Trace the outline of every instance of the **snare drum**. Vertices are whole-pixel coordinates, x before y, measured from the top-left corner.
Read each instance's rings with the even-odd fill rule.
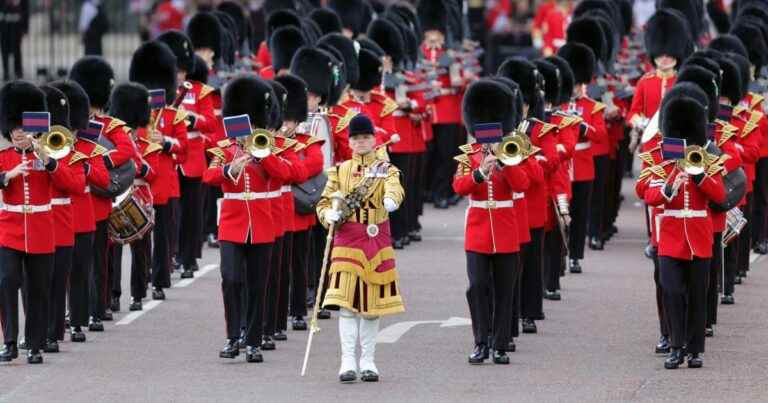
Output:
[[[154,222],[154,210],[151,202],[145,200],[141,191],[134,187],[131,187],[125,192],[117,197],[113,203],[113,209],[109,217],[108,224],[110,239],[116,243],[125,244],[141,238],[153,228]]]

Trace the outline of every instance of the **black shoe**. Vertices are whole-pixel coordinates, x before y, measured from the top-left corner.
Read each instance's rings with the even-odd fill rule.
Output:
[[[668,337],[662,335],[659,340],[655,348],[655,353],[658,354],[668,354],[670,351],[670,346]]]
[[[307,293],[306,301],[306,305],[309,309],[314,307],[316,292],[317,291],[313,288],[308,288]]]
[[[96,318],[91,318],[91,320],[88,327],[89,331],[98,332],[103,332],[104,330],[104,326],[101,320]]]
[[[246,338],[244,329],[241,329],[240,335],[238,339],[237,340],[237,346],[239,350],[243,350],[246,348],[246,344],[245,339]]]
[[[181,273],[180,278],[185,279],[189,279],[194,278],[194,273],[192,270],[186,269]]]
[[[453,194],[455,195],[450,196],[447,200],[449,206],[454,206],[458,204],[461,200],[463,198],[459,195],[457,194]]]
[[[7,343],[4,347],[0,352],[0,362],[9,362],[14,359],[18,358],[18,347],[16,343]]]
[[[710,326],[705,328],[705,337],[713,337],[714,335],[714,327],[712,326]]]
[[[482,364],[485,360],[489,358],[489,350],[487,346],[483,344],[475,346],[472,354],[468,358],[468,362],[471,364]]]
[[[263,362],[263,356],[259,348],[260,347],[251,346],[247,346],[246,349],[246,361],[250,363],[259,363]]]
[[[575,259],[571,259],[570,262],[570,266],[569,271],[572,273],[582,273],[582,269],[580,265],[579,260]]]
[[[27,362],[30,364],[42,364],[43,362],[43,357],[39,350],[30,350],[27,354]]]
[[[742,278],[742,280],[747,278],[747,271],[738,271],[737,276]]]
[[[340,382],[345,383],[351,383],[356,381],[357,377],[357,373],[354,371],[350,370],[343,373],[339,375],[339,378]]]
[[[176,256],[172,256],[171,265],[171,270],[172,272],[180,270],[181,266],[181,265]]]
[[[684,359],[684,355],[682,349],[676,349],[672,348],[665,361],[664,366],[667,369],[676,369],[683,363]]]
[[[86,336],[85,334],[80,327],[75,327],[75,328],[71,330],[70,337],[71,342],[81,343],[86,341]]]
[[[120,298],[118,297],[112,297],[111,303],[110,306],[110,310],[113,312],[119,312],[121,309]]]
[[[104,321],[113,321],[114,318],[112,313],[111,310],[106,310],[102,316],[101,319]]]
[[[195,262],[188,266],[188,270],[194,272],[198,271],[199,269],[199,267],[197,263]]]
[[[544,296],[545,299],[553,301],[557,301],[561,300],[561,296],[559,292],[560,291],[545,291]]]
[[[654,252],[655,252],[653,244],[648,243],[644,249],[644,253],[645,257],[649,259],[653,259]]]
[[[318,312],[317,317],[317,318],[322,320],[331,319],[331,312],[326,309],[322,309]]]
[[[155,300],[165,300],[165,296],[164,292],[162,288],[154,288],[152,292],[152,299]]]
[[[602,250],[604,249],[604,245],[603,240],[598,237],[591,237],[589,240],[588,245],[590,249],[595,250]]]
[[[225,345],[221,350],[219,354],[219,358],[224,358],[233,359],[239,355],[239,349],[235,340],[236,339],[228,339]]]
[[[526,318],[525,317],[522,321],[522,327],[523,333],[526,333],[533,334],[537,333],[537,327],[534,320]]]
[[[418,242],[422,241],[422,237],[419,232],[420,231],[413,231],[409,233],[408,238],[411,240],[409,241]]]
[[[505,351],[498,350],[494,350],[493,355],[493,362],[496,364],[501,364],[506,365],[510,363],[510,361],[509,357],[506,353]]]
[[[438,209],[447,209],[449,206],[447,199],[441,198],[443,199],[439,199],[435,200],[434,205],[435,208]]]
[[[405,236],[400,239],[400,240],[403,246],[407,246],[410,245],[410,240],[408,236]]]
[[[699,353],[691,353],[690,355],[689,353],[687,360],[688,368],[701,368],[703,365],[703,360]]]
[[[26,340],[22,340],[18,345],[18,348],[21,350],[29,350],[29,346],[27,341]]]
[[[307,324],[303,317],[294,317],[292,321],[292,329],[295,331],[306,331],[307,329]]]
[[[757,243],[754,248],[754,252],[761,255],[765,255],[768,254],[768,241],[762,241],[758,243]]]
[[[288,339],[287,336],[283,330],[278,330],[278,331],[274,333],[273,338],[276,341],[285,341]]]
[[[134,298],[129,306],[129,311],[139,311],[143,310],[142,302],[141,299],[136,299]]]
[[[392,245],[393,249],[400,250],[404,249],[404,246],[401,240],[399,239],[392,241]]]
[[[742,283],[742,277],[741,277],[737,275],[734,279],[734,284],[737,285],[741,285]]]
[[[265,336],[263,340],[261,345],[261,349],[268,351],[275,350],[276,346],[274,342],[271,338],[270,336]]]
[[[361,374],[361,380],[364,382],[378,382],[379,380],[379,375],[375,372],[371,370],[363,370]]]
[[[207,239],[207,243],[208,247],[213,248],[219,248],[219,243],[217,237],[213,234],[208,234]]]
[[[56,353],[60,352],[58,342],[55,340],[47,340],[44,345],[43,350],[43,352],[48,353]]]
[[[735,302],[734,296],[731,294],[726,294],[721,297],[721,304],[726,305],[733,305]]]
[[[516,350],[516,343],[515,345],[514,339],[510,339],[506,352],[515,352]]]

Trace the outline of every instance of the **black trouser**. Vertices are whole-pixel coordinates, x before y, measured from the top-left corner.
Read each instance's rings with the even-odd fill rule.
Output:
[[[49,298],[48,319],[47,338],[51,340],[63,340],[65,331],[66,295],[67,285],[73,261],[73,254],[74,248],[70,246],[65,247],[61,246],[56,248],[54,259],[53,270],[50,277],[51,278]]]
[[[278,289],[279,285],[279,279],[281,272],[281,265],[282,261],[284,236],[276,237],[272,245],[271,259],[270,259],[268,275],[266,278],[266,289],[264,309],[264,334],[271,337],[277,329],[276,319],[277,321],[278,299],[279,293]]]
[[[209,234],[218,235],[218,230],[217,213],[218,209],[217,200],[222,195],[220,187],[203,185],[204,198],[203,229],[202,233],[206,236]]]
[[[181,216],[180,199],[178,198],[170,198],[168,201],[168,206],[170,210],[169,230],[167,233],[169,248],[169,257],[178,257],[179,253],[179,228]],[[169,267],[169,272],[172,272],[176,267]]]
[[[38,350],[42,349],[46,336],[48,323],[48,306],[50,282],[50,275],[54,262],[54,254],[29,254],[8,248],[0,247],[0,319],[3,327],[4,343],[14,343],[18,341],[19,324],[18,301],[19,289],[23,286],[25,291],[26,309],[24,334],[31,350]]]
[[[510,341],[510,322],[512,318],[512,308],[515,288],[518,275],[518,253],[498,254],[483,254],[467,251],[467,270],[469,285],[466,294],[471,316],[475,345],[488,343],[491,324],[490,305],[490,287],[493,287],[493,335],[491,342],[495,349],[505,351]]]
[[[116,243],[110,243],[109,248],[108,269],[109,267],[108,275],[111,292],[111,297],[116,298],[120,298],[122,294],[122,259],[123,245]],[[109,300],[107,304],[111,304]]]
[[[544,285],[546,290],[552,292],[560,289],[560,275],[564,253],[562,235],[558,227],[544,233],[544,236]]]
[[[744,217],[748,218],[747,222],[743,228],[739,236],[739,250],[738,271],[743,274],[749,270],[750,258],[750,253],[752,249],[752,234],[751,236],[752,229],[752,225],[749,220],[752,216],[753,208],[753,193],[748,193],[746,196],[746,204],[742,206],[742,210]]]
[[[263,325],[263,308],[272,244],[243,244],[224,241],[220,241],[222,286],[227,338],[233,340],[239,338],[241,325],[241,316],[246,316],[245,337],[245,345],[257,347],[261,345]],[[243,289],[247,290],[247,300],[245,304],[241,302]],[[244,304],[246,312],[240,312]]]
[[[709,280],[707,292],[707,308],[706,327],[710,327],[717,323],[718,298],[719,296],[718,287],[722,273],[723,258],[722,237],[722,232],[717,232],[714,234],[713,251],[713,255],[711,260]]]
[[[595,178],[590,187],[597,190],[589,199],[588,236],[593,237],[602,238],[604,228],[603,227],[605,217],[608,215],[607,208],[608,195],[610,194],[608,182],[609,176],[608,168],[609,164],[608,155],[593,156],[595,171]],[[576,191],[574,188],[574,206],[577,202],[575,196]],[[583,258],[583,241],[582,244],[582,253],[579,258]],[[579,242],[577,238],[575,241]]]
[[[171,286],[170,279],[170,237],[172,230],[172,210],[169,203],[166,205],[155,205],[155,225],[153,229],[153,252],[152,277],[151,275],[152,286],[156,288],[168,288]]]
[[[180,203],[179,244],[179,252],[178,257],[179,263],[183,265],[186,270],[192,266],[196,265],[196,259],[202,244],[202,195],[201,197],[202,186],[200,178],[190,178],[183,175],[179,175],[180,179],[181,195]]]
[[[707,293],[707,283],[709,275],[710,259],[704,259],[696,257],[692,260],[682,260],[664,256],[659,256],[660,276],[664,294],[664,305],[669,318],[671,341],[671,347],[678,349],[686,345],[688,353],[701,353],[705,351],[705,332]]]
[[[754,198],[753,213],[750,220],[752,223],[752,241],[755,246],[758,243],[766,240],[766,223],[768,211],[768,158],[764,157],[758,160],[756,167],[756,178],[754,182]]]
[[[434,139],[426,143],[426,151],[423,155],[423,158],[421,164],[423,175],[423,179],[420,186],[422,193],[421,200],[431,200],[434,198],[433,187],[435,182],[436,162],[436,153],[435,149],[436,147]]]
[[[322,266],[323,255],[327,236],[327,231],[321,224],[317,223],[310,230],[310,258],[308,264],[310,276],[309,277],[309,287],[315,289],[318,287]]]
[[[100,56],[103,54],[102,43],[102,35],[98,34],[90,34],[86,33],[83,37],[83,44],[85,51],[85,55],[96,55]]]
[[[287,331],[287,323],[289,299],[289,290],[290,278],[292,271],[293,238],[294,232],[286,232],[283,237],[282,253],[279,272],[277,274],[277,296],[276,301],[277,305],[275,321],[276,326],[276,330]]]
[[[520,288],[520,306],[521,316],[526,319],[543,319],[543,315],[542,293],[543,289],[542,280],[543,275],[544,239],[544,228],[534,228],[530,230],[531,236],[531,240],[527,245],[523,252],[523,267],[521,275]]]
[[[584,258],[584,250],[586,238],[587,223],[589,215],[589,211],[593,182],[591,181],[576,181],[572,182],[573,195],[570,207],[570,211],[571,221],[569,237],[569,258],[579,260]]]
[[[88,232],[75,234],[75,244],[73,252],[73,265],[70,273],[69,284],[69,302],[70,324],[73,328],[88,325],[89,307],[90,279],[94,261],[93,255],[94,247],[94,232]]]
[[[307,315],[306,301],[308,281],[308,258],[310,255],[310,230],[304,230],[293,233],[293,245],[291,271],[290,310],[290,316],[295,317],[302,317]]]
[[[406,194],[404,199],[400,208],[390,214],[391,233],[393,240],[398,240],[407,236],[410,229],[408,210],[410,201],[407,195],[411,190],[411,180],[412,172],[410,172],[410,154],[398,153],[390,153],[390,161],[401,171],[401,176],[400,180]]]
[[[93,246],[93,267],[90,278],[89,310],[90,316],[101,320],[105,314],[106,300],[111,287],[108,283],[108,252],[108,241],[107,220],[103,220],[96,223],[96,229]]]
[[[660,277],[660,268],[658,256],[658,249],[654,246],[652,253],[652,257],[654,268],[653,276],[654,276],[655,289],[657,312],[659,323],[659,328],[661,336],[669,337],[669,317],[664,307],[664,295]]]
[[[510,323],[511,325],[510,335],[512,338],[519,337],[520,331],[521,303],[521,278],[522,274],[525,270],[523,259],[523,255],[527,253],[527,251],[530,247],[530,243],[525,243],[520,245],[520,253],[518,253],[517,278],[515,282],[512,300],[511,319]]]
[[[456,161],[452,158],[460,153],[458,149],[461,133],[460,134],[461,126],[458,124],[435,124],[433,127],[434,141],[435,145],[432,156],[434,159],[434,178],[432,186],[433,197],[437,200],[448,198],[452,193],[452,179],[456,170]]]
[[[132,260],[131,265],[131,275],[130,279],[131,297],[135,300],[139,301],[146,296],[148,277],[152,260],[151,247],[152,249],[152,242],[151,233],[146,233],[143,238],[134,241],[130,244]]]
[[[725,254],[724,258],[725,262],[724,269],[724,276],[723,293],[726,295],[733,295],[735,288],[735,280],[738,271],[739,255],[740,248],[739,243],[741,242],[743,235],[739,234],[725,247]]]
[[[426,171],[426,153],[423,152],[415,154],[412,161],[413,171],[413,183],[411,187],[412,191],[405,197],[410,199],[410,204],[411,208],[409,212],[409,222],[411,226],[410,231],[421,231],[421,226],[419,222],[419,218],[423,213],[423,208],[424,200],[421,193],[424,186]]]
[[[10,80],[9,59],[12,55],[15,75],[17,79],[23,78],[23,70],[21,46],[23,36],[21,27],[12,26],[10,27],[4,27],[0,33],[0,51],[2,55],[3,76],[5,81]]]

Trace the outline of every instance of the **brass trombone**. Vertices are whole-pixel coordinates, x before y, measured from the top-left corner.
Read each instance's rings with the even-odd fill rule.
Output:
[[[58,125],[51,126],[48,132],[42,134],[37,141],[37,147],[42,148],[50,158],[58,160],[67,156],[73,149],[75,141],[74,135],[65,127]]]
[[[707,151],[702,147],[697,145],[686,146],[684,159],[678,160],[678,167],[689,175],[698,175],[705,172],[708,159]]]
[[[518,133],[504,137],[496,149],[494,153],[497,158],[503,165],[514,166],[519,164],[532,153],[532,145],[527,135],[519,133]]]
[[[245,136],[242,145],[245,151],[253,157],[260,159],[269,156],[272,152],[272,147],[274,143],[274,137],[272,133],[267,130],[261,129],[255,129],[251,135]]]

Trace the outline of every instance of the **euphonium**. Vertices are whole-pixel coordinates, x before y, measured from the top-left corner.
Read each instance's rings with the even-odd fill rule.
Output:
[[[705,149],[700,146],[692,145],[685,148],[685,158],[679,161],[679,167],[685,172],[690,175],[697,175],[705,172],[707,161],[707,153]]]
[[[274,142],[272,133],[266,130],[261,129],[257,129],[250,135],[245,137],[243,145],[244,150],[255,158],[264,158],[270,155],[272,151],[271,148]]]
[[[503,138],[501,143],[498,146],[495,152],[495,155],[502,164],[509,166],[519,165],[527,156],[531,148],[530,142],[526,135],[514,134]]]
[[[72,151],[74,144],[74,135],[66,128],[59,125],[51,126],[50,131],[41,135],[39,142],[39,146],[45,150],[49,157],[57,160],[65,157]]]

